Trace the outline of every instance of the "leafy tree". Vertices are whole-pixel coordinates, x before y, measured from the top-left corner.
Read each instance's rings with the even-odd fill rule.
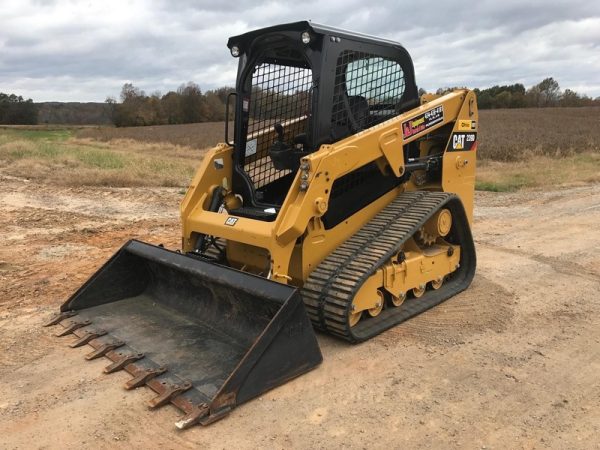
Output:
[[[203,93],[198,85],[192,82],[180,85],[176,92],[171,91],[164,95],[159,92],[154,92],[149,96],[142,90],[129,83],[123,85],[120,96],[121,103],[116,103],[111,99],[106,101],[115,109],[112,117],[113,123],[117,126],[134,126],[189,123],[224,120],[225,102],[228,95],[233,89],[225,87]],[[229,113],[233,115],[233,107]]]
[[[207,111],[200,87],[196,84],[192,82],[188,82],[187,84],[184,84],[179,87],[177,92],[181,98],[181,107],[184,123],[192,123],[206,121]]]
[[[502,91],[498,93],[495,97],[495,107],[498,108],[509,108],[513,105],[511,105],[512,99],[512,95],[510,91],[506,90],[502,90]]]
[[[115,123],[115,120],[117,112],[118,105],[115,98],[110,96],[107,96],[105,100],[105,104],[107,104],[108,108],[109,116],[112,122]]]
[[[22,96],[17,96],[14,94],[5,94],[0,92],[0,124],[37,124],[37,106],[34,104],[32,99],[25,100]]]
[[[515,108],[524,107],[525,103],[525,95],[526,91],[524,85],[518,83],[511,85],[496,85],[483,90],[475,89],[478,100],[478,105],[480,109],[502,108]]]
[[[539,106],[554,106],[557,104],[560,97],[560,90],[559,83],[551,77],[545,79],[537,85],[540,93],[540,102]]]
[[[125,83],[122,88],[120,96],[121,102],[124,103],[124,102],[134,100],[145,97],[145,92],[136,87],[131,83]]]
[[[181,107],[181,98],[179,94],[175,92],[171,91],[162,97],[161,101],[162,109],[163,107],[164,120],[166,124],[176,124],[183,123],[183,115]]]
[[[491,94],[487,89],[482,91],[478,89],[474,89],[475,95],[476,93],[478,106],[481,109],[491,109],[493,104],[493,98]]]
[[[541,93],[538,84],[528,89],[525,96],[525,101],[526,107],[541,107]]]

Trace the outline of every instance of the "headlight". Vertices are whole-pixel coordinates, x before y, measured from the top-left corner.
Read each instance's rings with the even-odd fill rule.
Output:
[[[230,52],[231,50],[231,55],[234,57],[238,57],[240,55],[240,51],[239,47],[234,45],[233,47],[232,45]]]
[[[301,34],[301,39],[304,44],[309,44],[311,39],[310,33],[306,31]]]

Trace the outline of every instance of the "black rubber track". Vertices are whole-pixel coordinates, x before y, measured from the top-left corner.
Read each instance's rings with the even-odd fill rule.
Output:
[[[467,288],[473,279],[476,266],[476,255],[469,224],[461,201],[455,194],[439,192],[419,191],[401,194],[354,235],[323,260],[311,274],[301,290],[306,309],[315,328],[322,330],[353,343],[362,342],[442,302]],[[427,291],[421,298],[409,298],[399,307],[387,307],[376,317],[365,317],[354,327],[349,326],[348,319],[353,298],[364,281],[386,263],[421,226],[441,208],[449,208],[453,219],[451,231],[445,240],[461,246],[460,267],[448,277],[440,289]]]

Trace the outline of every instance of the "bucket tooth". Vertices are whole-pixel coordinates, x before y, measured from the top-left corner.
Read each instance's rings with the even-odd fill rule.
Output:
[[[143,353],[123,354],[117,353],[119,356],[113,363],[108,366],[104,368],[103,372],[107,374],[113,373],[117,371],[121,370],[127,365],[143,358],[144,354]]]
[[[57,324],[63,320],[67,318],[69,318],[74,316],[78,313],[75,311],[65,311],[58,314],[57,314],[42,326],[47,327],[52,326]]]
[[[200,424],[205,426],[213,423],[220,420],[228,415],[232,410],[234,406],[227,406],[215,411],[211,411],[210,414],[200,419],[199,422]]]
[[[71,319],[71,320],[67,322],[66,328],[60,332],[56,334],[56,337],[62,337],[68,335],[72,333],[76,330],[83,327],[91,324],[91,321],[87,319],[82,321],[79,321],[75,319]]]
[[[101,330],[85,330],[82,336],[79,337],[79,339],[69,345],[72,348],[76,348],[84,345],[90,342],[91,340],[107,334],[106,330],[99,329]]]
[[[160,383],[164,389],[162,393],[157,396],[149,401],[148,404],[150,408],[156,408],[164,405],[170,402],[171,399],[180,394],[192,388],[192,382],[186,381],[181,384],[168,384],[164,382],[165,384]]]
[[[149,368],[135,369],[136,376],[125,383],[124,387],[129,390],[145,385],[148,381],[168,371],[166,367],[159,367],[157,368]]]
[[[186,429],[190,427],[199,423],[204,417],[208,416],[210,410],[208,405],[205,403],[200,403],[202,404],[195,405],[192,410],[188,413],[180,420],[175,423],[175,426],[179,429]]]
[[[108,352],[115,349],[125,345],[125,343],[117,340],[118,341],[113,341],[104,343],[99,346],[92,352],[91,352],[85,356],[85,360],[92,360],[104,356]]]
[[[177,423],[177,428],[186,428],[196,423],[205,425],[223,418],[235,407],[316,367],[322,359],[314,331],[297,288],[137,241],[129,241],[76,291],[61,307],[61,335],[75,334],[70,346],[89,345],[94,349],[84,357],[88,360],[105,357],[110,360],[105,373],[123,370],[131,376],[123,387],[130,389],[145,385],[157,395],[148,404],[152,409],[170,403],[185,414]],[[78,316],[69,319],[75,310]],[[91,323],[89,327],[77,330]]]

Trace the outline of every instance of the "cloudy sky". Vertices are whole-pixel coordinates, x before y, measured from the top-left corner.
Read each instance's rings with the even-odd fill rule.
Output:
[[[417,2],[382,0],[371,2],[360,0],[307,0],[256,2],[245,0],[150,1],[136,0],[69,1],[65,0],[0,0],[0,92],[12,92],[39,101],[104,101],[107,96],[117,97],[124,82],[130,82],[150,93],[156,91],[165,93],[188,81],[195,81],[204,90],[234,83],[236,63],[226,47],[227,37],[256,28],[304,19],[397,40],[408,49],[414,60],[418,85],[429,91],[444,86],[488,87],[495,84],[522,83],[528,87],[551,75],[565,88],[570,88],[593,97],[600,96],[600,0],[539,1],[485,0],[453,3],[435,0]]]

